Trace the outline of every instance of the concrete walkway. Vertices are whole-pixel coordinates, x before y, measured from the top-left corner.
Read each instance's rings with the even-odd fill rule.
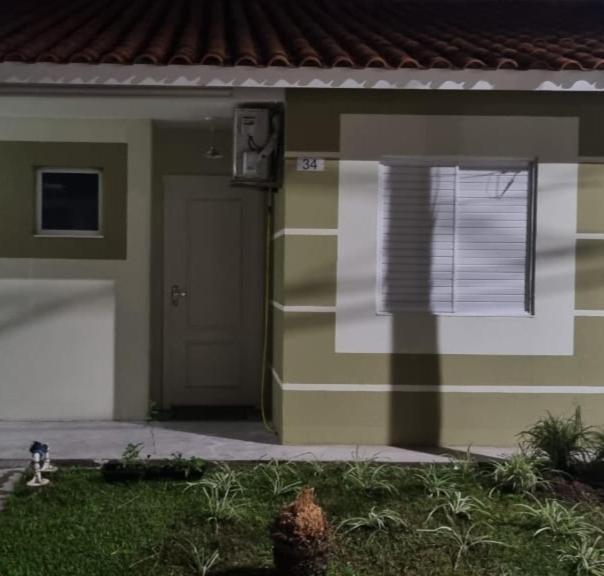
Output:
[[[258,422],[226,422],[222,421],[202,422],[111,422],[93,421],[71,422],[16,422],[0,421],[0,467],[22,463],[29,458],[29,446],[34,439],[49,444],[52,460],[101,460],[120,457],[127,443],[143,443],[141,457],[168,458],[176,452],[186,457],[196,456],[209,460],[243,461],[276,459],[285,460],[302,460],[341,461],[356,458],[372,458],[383,462],[413,463],[448,462],[451,456],[464,454],[465,447],[436,448],[432,450],[415,450],[384,446],[331,445],[327,446],[279,445],[275,436],[269,432]],[[471,448],[474,454],[494,457],[509,455],[510,450],[487,448]]]

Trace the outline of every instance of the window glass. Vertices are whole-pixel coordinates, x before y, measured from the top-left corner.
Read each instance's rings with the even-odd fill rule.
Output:
[[[101,189],[99,172],[53,171],[41,170],[38,177],[39,227],[39,232],[46,233],[67,233],[71,232],[94,233],[100,233],[100,201]]]

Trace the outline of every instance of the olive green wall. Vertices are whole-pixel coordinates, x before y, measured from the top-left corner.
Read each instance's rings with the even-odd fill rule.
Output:
[[[287,104],[287,131],[286,150],[291,151],[339,151],[340,114],[415,114],[525,116],[568,116],[581,118],[580,154],[584,156],[602,156],[603,144],[604,116],[602,112],[604,97],[601,93],[521,92],[440,91],[354,90],[287,90],[286,94]]]
[[[552,387],[603,386],[604,317],[578,317],[575,321],[575,354],[571,356],[491,356],[407,354],[344,354],[335,352],[335,319],[337,235],[328,231],[338,228],[338,161],[341,114],[409,114],[563,116],[580,117],[580,156],[604,158],[604,96],[594,94],[329,90],[291,90],[287,92],[286,170],[283,197],[282,233],[273,243],[283,270],[276,269],[274,321],[276,327],[275,348],[280,347],[273,366],[280,389],[274,400],[281,400],[279,435],[285,443],[314,443],[475,444],[510,445],[516,442],[515,434],[546,412],[569,412],[577,403],[584,407],[588,420],[595,422],[604,411],[604,396],[597,394],[552,393]],[[604,310],[604,240],[579,239],[577,243],[576,309],[580,310]],[[578,233],[604,233],[604,165],[586,163],[579,166]],[[395,387],[402,386],[473,386],[477,387],[544,386],[543,392],[522,394],[483,392],[402,392]],[[324,173],[296,172],[296,157],[300,152],[328,158]],[[375,385],[375,391],[366,392],[367,385]],[[355,385],[364,386],[363,391],[353,391]]]
[[[0,257],[18,258],[114,259],[126,259],[127,197],[127,146],[123,144],[96,143],[42,142],[5,142],[0,142]],[[35,236],[36,230],[36,169],[42,167],[77,168],[101,169],[103,176],[103,238],[71,238]]]

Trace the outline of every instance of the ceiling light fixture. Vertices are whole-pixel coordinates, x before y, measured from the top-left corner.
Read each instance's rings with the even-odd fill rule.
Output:
[[[218,160],[224,157],[220,150],[215,146],[215,125],[213,117],[206,117],[205,120],[211,123],[211,136],[210,145],[205,154],[205,158],[209,160]]]

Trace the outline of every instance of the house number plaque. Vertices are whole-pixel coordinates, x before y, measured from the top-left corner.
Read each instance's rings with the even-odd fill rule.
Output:
[[[297,159],[297,171],[306,172],[321,172],[325,170],[325,160],[321,158],[307,157],[301,157]]]

